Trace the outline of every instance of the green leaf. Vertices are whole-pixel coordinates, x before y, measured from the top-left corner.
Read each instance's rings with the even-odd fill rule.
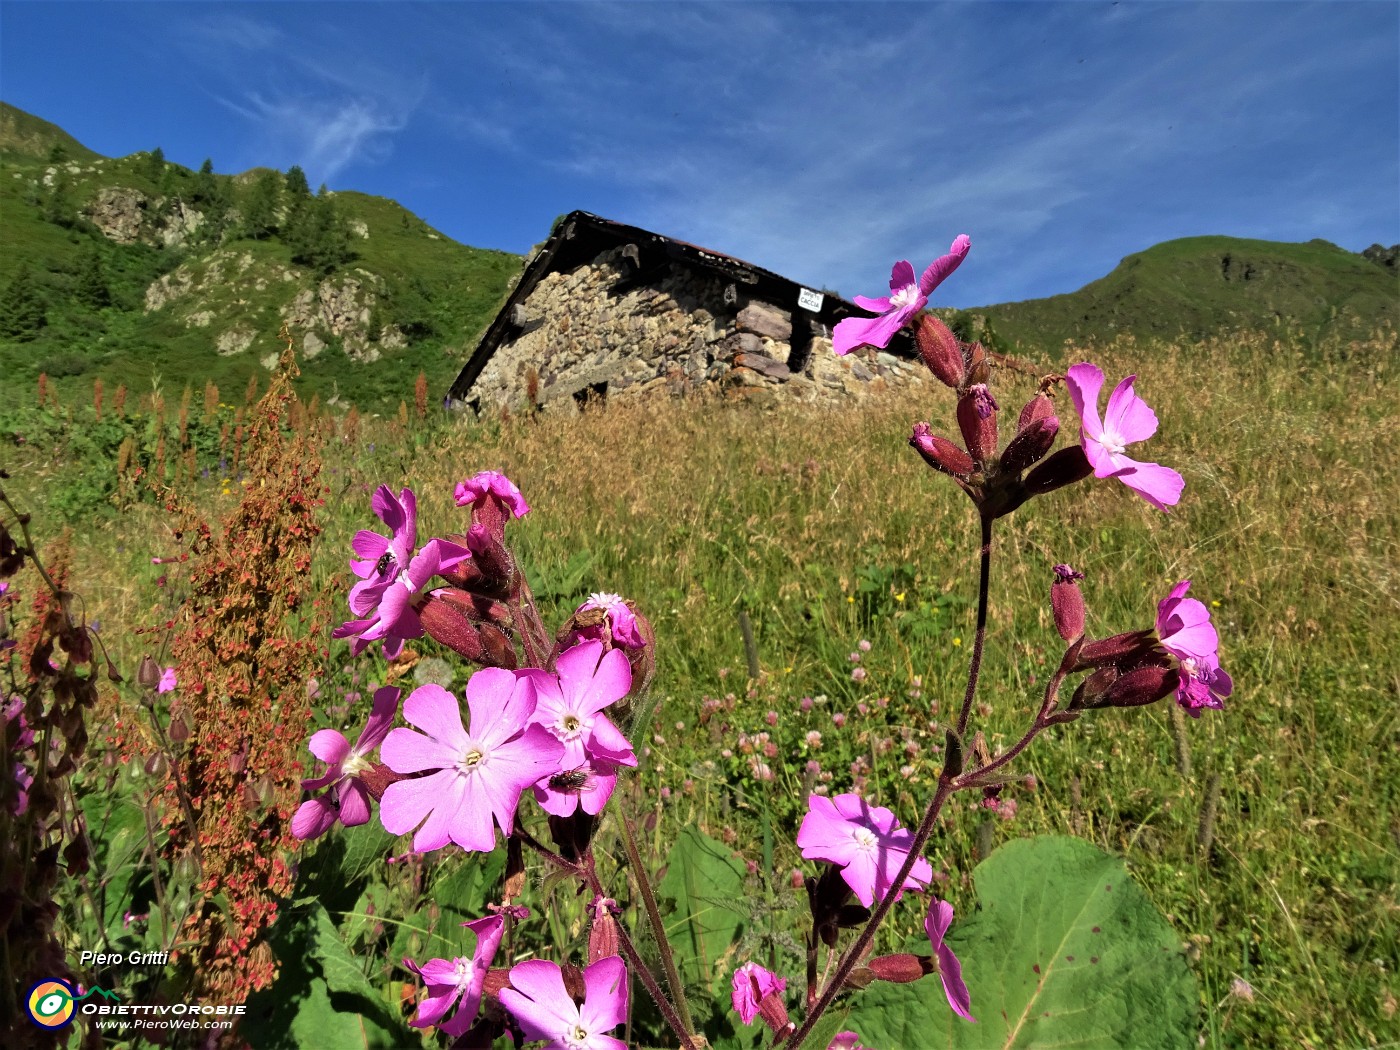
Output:
[[[954,924],[947,941],[960,959],[978,1024],[968,1024],[952,1014],[937,976],[906,985],[875,983],[856,996],[849,1024],[869,1046],[886,1047],[1015,1048],[1052,1047],[1164,1049],[1194,1045],[1198,993],[1174,931],[1127,872],[1123,862],[1082,841],[1058,835],[1010,841],[978,866],[974,874],[980,906],[976,914]]]
[[[744,921],[742,902],[747,896],[745,868],[728,847],[706,836],[691,825],[683,828],[666,861],[667,872],[657,887],[660,896],[673,902],[675,910],[664,919],[667,936],[677,957],[677,965],[687,987],[707,984],[728,950],[737,940]]]

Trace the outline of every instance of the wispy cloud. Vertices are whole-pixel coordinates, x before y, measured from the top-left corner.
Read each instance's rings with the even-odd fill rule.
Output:
[[[254,123],[276,156],[291,156],[307,173],[312,182],[329,182],[353,163],[383,161],[389,154],[388,136],[404,127],[407,114],[387,112],[376,100],[364,98],[333,98],[302,96],[269,96],[252,92],[242,100],[223,99],[225,105]]]

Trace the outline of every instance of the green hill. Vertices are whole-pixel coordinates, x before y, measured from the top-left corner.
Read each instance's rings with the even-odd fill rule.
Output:
[[[1395,270],[1322,240],[1296,244],[1204,235],[1165,242],[1125,258],[1112,272],[1075,292],[1042,299],[999,304],[970,312],[985,317],[1006,349],[1058,358],[1067,340],[1079,344],[1107,342],[1125,331],[1141,339],[1200,337],[1228,330],[1277,330],[1283,335],[1309,343],[1325,336],[1362,338],[1383,324],[1400,329],[1400,287]]]
[[[424,371],[435,398],[456,377],[462,356],[494,314],[521,262],[511,254],[462,246],[390,200],[352,192],[313,194],[299,173],[257,169],[234,176],[190,170],[149,152],[104,159],[53,125],[7,105],[0,112],[0,347],[0,408],[31,398],[39,373],[47,374],[62,397],[87,395],[99,376],[109,391],[124,383],[134,395],[158,380],[167,390],[213,381],[232,396],[265,368],[278,348],[277,331],[286,319],[304,348],[303,375],[309,392],[366,410],[391,411],[412,394],[415,376]]]

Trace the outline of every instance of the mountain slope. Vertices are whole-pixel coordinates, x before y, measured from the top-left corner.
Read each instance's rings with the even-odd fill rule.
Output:
[[[312,194],[299,174],[258,169],[235,176],[191,171],[147,152],[110,160],[95,154],[52,125],[6,105],[0,118],[0,314],[0,408],[31,396],[39,373],[48,374],[61,396],[88,396],[94,378],[142,392],[157,378],[168,390],[212,381],[231,394],[263,371],[280,345],[275,336],[287,320],[304,352],[302,370],[307,393],[377,411],[392,411],[412,393],[417,372],[425,372],[432,397],[440,396],[460,369],[459,357],[491,319],[521,261],[516,256],[459,245],[392,201],[353,192]]]
[[[1276,330],[1307,342],[1328,334],[1344,338],[1365,335],[1384,323],[1400,328],[1400,285],[1395,271],[1322,240],[1296,244],[1213,236],[1171,240],[1125,258],[1111,273],[1075,292],[1042,299],[992,305],[974,312],[991,320],[996,335],[1009,347],[1058,357],[1066,340],[1082,343],[1108,341],[1125,330],[1142,339],[1204,336],[1226,330]]]

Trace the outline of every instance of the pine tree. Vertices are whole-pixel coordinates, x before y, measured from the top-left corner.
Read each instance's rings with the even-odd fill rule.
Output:
[[[74,297],[95,311],[111,305],[111,294],[107,282],[100,252],[95,245],[90,245],[83,253],[74,285]]]
[[[292,165],[286,173],[285,186],[290,199],[294,203],[301,199],[310,198],[311,192],[303,169],[298,165]]]
[[[32,339],[46,323],[45,306],[27,266],[23,266],[16,272],[0,294],[0,337],[21,341]]]
[[[162,148],[158,146],[148,155],[147,166],[147,174],[149,179],[159,187],[166,170],[166,160]]]
[[[219,192],[211,158],[206,158],[200,168],[197,174],[192,195],[193,201],[198,204],[209,204]]]
[[[269,236],[277,230],[282,178],[277,171],[262,171],[251,188],[245,206],[243,220],[243,234],[254,239],[261,239]]]
[[[66,177],[60,174],[55,179],[43,204],[43,215],[46,220],[59,226],[72,226],[76,219],[76,208],[73,202],[71,187]]]
[[[293,261],[322,273],[329,273],[355,257],[351,249],[349,230],[340,213],[338,205],[326,187],[322,185],[316,197],[308,201],[303,216],[289,234],[288,241],[293,253]]]

